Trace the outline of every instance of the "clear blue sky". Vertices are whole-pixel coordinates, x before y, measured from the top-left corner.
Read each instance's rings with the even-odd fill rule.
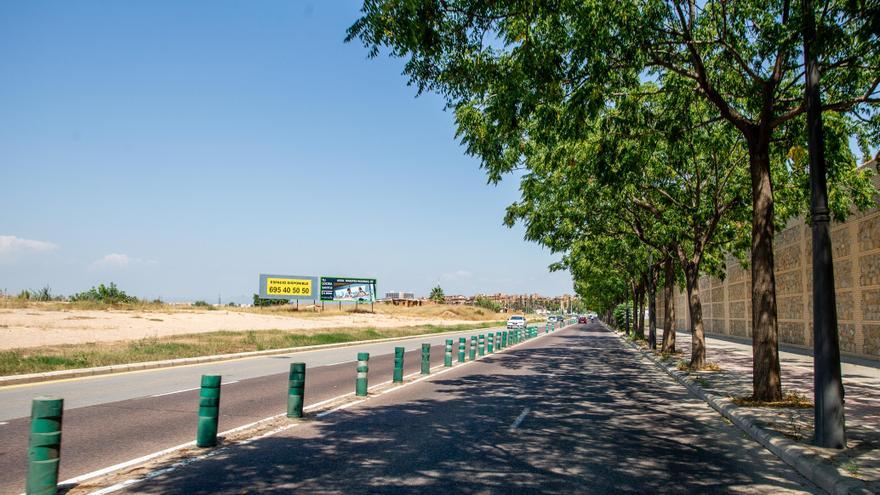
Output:
[[[0,288],[10,292],[47,285],[65,295],[110,280],[134,295],[172,300],[247,300],[256,289],[259,272],[377,277],[381,290],[410,290],[423,295],[437,282],[449,293],[502,292],[571,293],[569,273],[548,273],[547,266],[557,258],[537,245],[523,241],[523,228],[506,229],[501,222],[505,207],[518,198],[518,181],[512,176],[496,187],[488,185],[476,159],[465,156],[455,139],[452,118],[435,95],[417,97],[401,74],[402,62],[385,57],[368,60],[363,46],[343,43],[345,29],[358,17],[358,1],[277,1],[249,2],[232,1],[68,2],[0,2]]]

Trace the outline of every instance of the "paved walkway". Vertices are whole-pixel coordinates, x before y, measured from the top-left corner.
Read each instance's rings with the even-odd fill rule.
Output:
[[[457,493],[674,494],[738,493],[767,494],[822,493],[795,471],[747,437],[658,368],[642,359],[610,332],[595,324],[568,328],[383,395],[371,396],[367,401],[331,415],[307,418],[296,427],[245,445],[232,445],[209,458],[170,470],[159,470],[153,479],[126,487],[129,493],[185,494],[216,493]]]
[[[838,467],[842,474],[871,482],[871,487],[880,492],[880,367],[880,363],[862,360],[842,364],[845,392],[845,405],[848,448],[842,451],[810,447]],[[689,374],[704,391],[722,397],[744,397],[752,394],[752,350],[750,344],[736,339],[707,337],[707,361],[718,364],[722,370]],[[753,417],[759,427],[777,432],[808,446],[813,436],[813,409],[752,408],[741,408]],[[811,402],[813,397],[813,358],[800,349],[782,348],[780,354],[783,388],[784,394],[793,391],[804,396]],[[688,360],[690,353],[690,333],[677,332],[677,349],[682,354],[666,363],[671,368],[680,360]]]

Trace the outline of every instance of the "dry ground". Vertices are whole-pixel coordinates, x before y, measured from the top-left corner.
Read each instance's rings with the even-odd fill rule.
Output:
[[[373,313],[363,311],[352,312],[353,307],[345,307],[346,312],[328,308],[325,312],[295,311],[289,307],[198,309],[168,305],[142,305],[97,309],[94,305],[85,307],[66,303],[29,303],[24,304],[14,303],[0,304],[0,350],[98,342],[129,341],[222,331],[252,331],[267,330],[302,331],[303,335],[318,330],[367,327],[379,329],[427,325],[448,326],[478,322],[503,320],[506,316],[479,308],[441,305],[407,308],[377,304]]]

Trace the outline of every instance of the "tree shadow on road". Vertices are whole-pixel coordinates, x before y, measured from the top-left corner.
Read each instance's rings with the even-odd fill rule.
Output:
[[[670,380],[659,380],[612,336],[600,334],[556,334],[539,348],[513,348],[456,372],[373,400],[363,405],[319,419],[310,419],[284,433],[239,446],[132,487],[138,493],[388,493],[776,493],[802,489],[791,469],[746,438]],[[514,429],[511,424],[525,412],[522,422]]]

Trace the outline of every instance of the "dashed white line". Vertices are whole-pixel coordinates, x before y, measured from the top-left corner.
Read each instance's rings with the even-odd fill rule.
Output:
[[[511,432],[517,429],[522,422],[530,411],[530,407],[525,407],[523,410],[510,426],[509,429]]]

